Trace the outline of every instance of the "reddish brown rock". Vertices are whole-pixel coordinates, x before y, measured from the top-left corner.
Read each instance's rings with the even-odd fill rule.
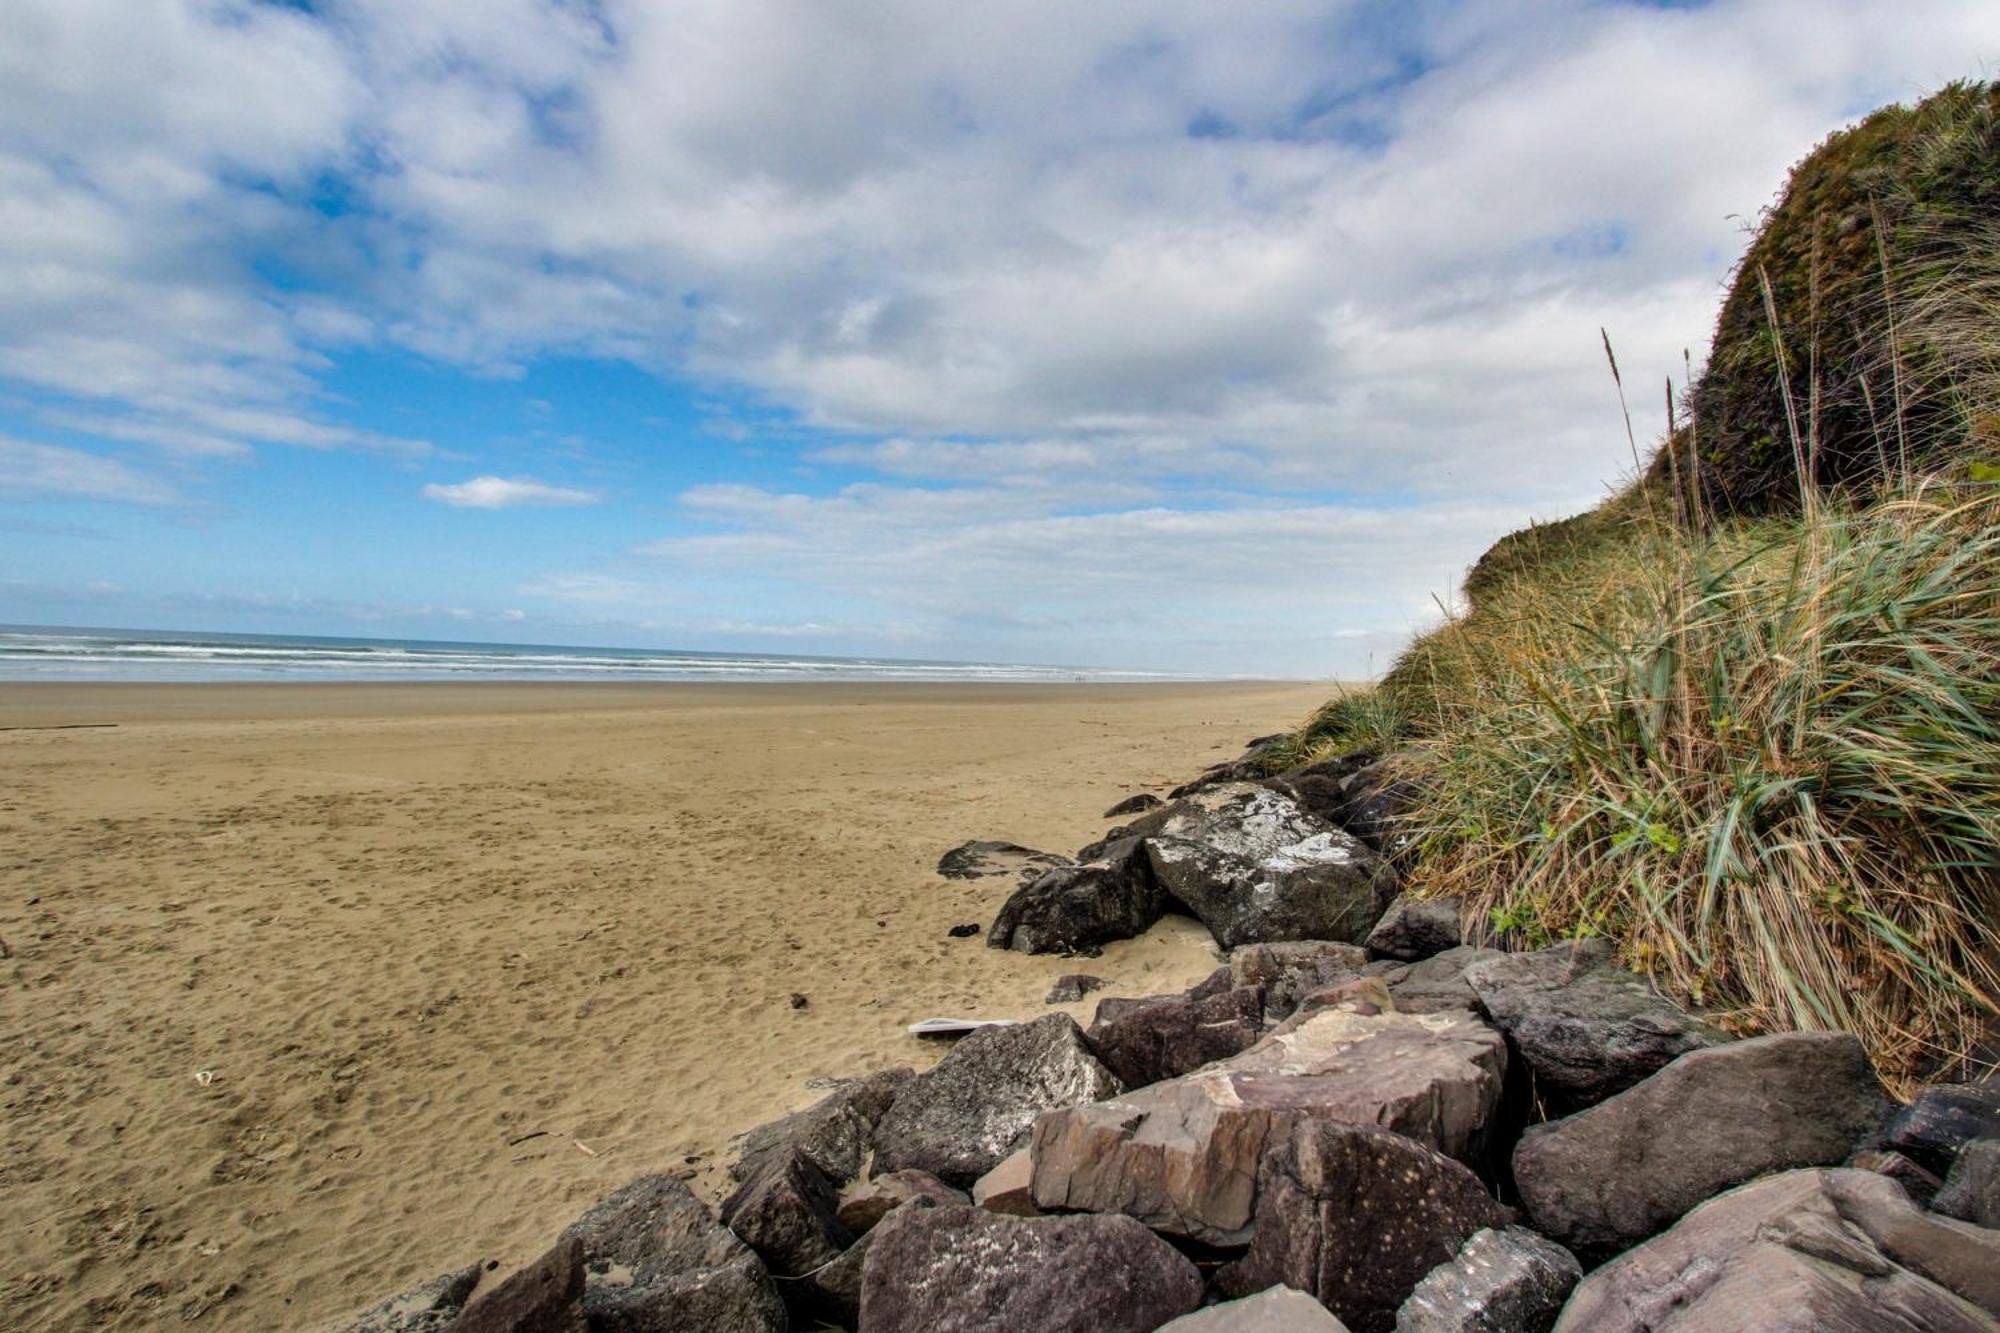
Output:
[[[1730,1191],[1693,1210],[1669,1231],[1621,1255],[1585,1278],[1562,1311],[1555,1333],[1734,1333],[1735,1329],[1790,1333],[1837,1329],[1886,1333],[1992,1333],[2000,1324],[2000,1233],[1923,1212],[1893,1180],[1852,1168],[1790,1171]]]
[[[1507,1051],[1501,1034],[1469,1014],[1361,1014],[1336,1007],[1288,1021],[1243,1054],[1187,1075],[1101,1102],[1049,1113],[1037,1122],[1032,1139],[1035,1201],[1043,1209],[1126,1213],[1159,1230],[1217,1245],[1241,1245],[1251,1233],[1263,1149],[1286,1138],[1295,1122],[1314,1118],[1385,1127],[1462,1160],[1476,1158],[1501,1092]]]
[[[976,1205],[989,1211],[1016,1216],[1031,1217],[1043,1215],[1034,1202],[1032,1190],[1033,1172],[1031,1153],[1025,1149],[1011,1155],[973,1185],[972,1200]]]
[[[1255,987],[1241,987],[1204,998],[1169,997],[1112,1011],[1116,1016],[1093,1023],[1086,1036],[1101,1060],[1129,1089],[1185,1074],[1203,1065],[1238,1054],[1254,1043],[1265,1031],[1263,993]]]
[[[1039,1333],[1148,1333],[1200,1304],[1204,1285],[1195,1267],[1174,1248],[1131,1219],[1120,1217],[1015,1218],[960,1205],[924,1210],[901,1209],[875,1228],[862,1271],[860,1326],[869,1333],[996,1333],[999,1329]]]
[[[840,1198],[837,1213],[839,1223],[856,1236],[866,1233],[894,1208],[913,1198],[924,1197],[938,1203],[966,1203],[968,1199],[965,1193],[946,1184],[930,1173],[917,1170],[902,1170],[879,1175],[849,1187]]]
[[[1161,1327],[1158,1333],[1350,1333],[1346,1325],[1311,1296],[1284,1286],[1276,1286],[1256,1295],[1221,1303],[1179,1318]]]
[[[1255,1233],[1244,1258],[1219,1270],[1215,1286],[1226,1295],[1249,1294],[1278,1282],[1310,1293],[1357,1333],[1389,1333],[1398,1309],[1425,1275],[1453,1258],[1467,1238],[1483,1228],[1504,1226],[1509,1216],[1466,1167],[1399,1134],[1369,1126],[1309,1120],[1296,1125],[1287,1140],[1267,1154],[1261,1167]]]

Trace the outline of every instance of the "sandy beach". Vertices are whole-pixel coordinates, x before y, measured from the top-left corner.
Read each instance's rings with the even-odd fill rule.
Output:
[[[677,1169],[714,1200],[731,1134],[815,1099],[814,1079],[936,1059],[902,1025],[930,1015],[1036,1016],[1052,978],[1079,965],[946,937],[952,924],[991,921],[1009,881],[945,882],[932,872],[941,851],[971,837],[1000,837],[1067,852],[1101,832],[1098,812],[1130,792],[1168,787],[1323,701],[1326,685],[3,685],[0,689],[0,1325],[18,1329],[319,1327],[384,1294],[477,1258],[522,1263],[590,1202],[641,1173]],[[1173,920],[1085,965],[1128,994],[1185,987],[1215,965],[1205,930]]]

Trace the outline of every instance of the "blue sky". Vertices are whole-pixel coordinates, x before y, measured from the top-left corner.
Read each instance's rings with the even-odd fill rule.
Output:
[[[1597,336],[1609,329],[1631,385],[1658,385],[1700,354],[1729,267],[1790,162],[1858,112],[1988,70],[2000,53],[2000,7],[1974,3],[1266,3],[782,5],[774,0],[325,0],[15,0],[0,16],[0,621],[997,659],[1322,676],[1379,668],[1496,535],[1592,504],[1631,462]],[[1637,392],[1644,435],[1658,431],[1658,391]]]

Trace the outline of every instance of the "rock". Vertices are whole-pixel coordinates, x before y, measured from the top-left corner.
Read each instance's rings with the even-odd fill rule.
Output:
[[[1807,1169],[1768,1177],[1719,1196],[1690,1212],[1672,1229],[1616,1258],[1584,1279],[1563,1310],[1556,1333],[1722,1333],[1726,1330],[1847,1330],[1889,1333],[1993,1333],[2000,1310],[2000,1234],[1922,1212],[1895,1183],[1875,1173],[1845,1169]]]
[[[913,1198],[927,1198],[936,1203],[968,1203],[968,1196],[927,1172],[905,1169],[879,1175],[851,1187],[841,1195],[837,1210],[838,1222],[856,1236],[863,1235],[896,1207]]]
[[[696,1333],[721,1327],[752,1333],[784,1333],[788,1326],[785,1309],[763,1263],[741,1240],[716,1222],[683,1182],[664,1174],[637,1179],[596,1204],[563,1233],[582,1246],[585,1272],[583,1306],[593,1333]]]
[[[1355,772],[1343,786],[1344,799],[1335,821],[1365,844],[1384,855],[1400,855],[1415,841],[1407,822],[1422,791],[1412,775],[1417,767],[1406,756],[1391,755]]]
[[[1204,1284],[1192,1263],[1138,1223],[1122,1217],[1015,1218],[971,1207],[943,1207],[917,1213],[900,1211],[877,1227],[863,1270],[860,1324],[870,1333],[995,1333],[999,1330],[1032,1330],[1036,1333],[1145,1333],[1200,1304]]]
[[[757,1168],[723,1204],[720,1213],[721,1221],[760,1256],[775,1276],[794,1276],[822,1265],[850,1245],[855,1237],[838,1220],[839,1203],[835,1185],[800,1148],[790,1147],[762,1157]]]
[[[1224,1302],[1182,1317],[1161,1326],[1160,1333],[1348,1333],[1347,1326],[1311,1296],[1284,1286],[1274,1286],[1256,1295]]]
[[[1883,1146],[1902,1153],[1941,1177],[1947,1175],[1961,1146],[1975,1138],[2000,1136],[2000,1083],[1930,1085],[1919,1090],[1909,1105],[1898,1112],[1884,1131]]]
[[[1577,1110],[1629,1087],[1686,1051],[1725,1042],[1727,1037],[1658,994],[1646,979],[1617,966],[1607,940],[1568,941],[1534,953],[1510,954],[1468,966],[1465,975],[1491,1019],[1512,1037],[1535,1077],[1538,1092],[1555,1110]]]
[[[2000,1228],[2000,1137],[1973,1140],[1960,1150],[1942,1189],[1938,1192],[1931,1207],[1938,1213],[1986,1228]]]
[[[1452,1260],[1425,1275],[1397,1312],[1396,1333],[1548,1333],[1583,1271],[1569,1251],[1523,1227],[1511,1227],[1479,1230],[1470,1237]]]
[[[752,1129],[734,1140],[738,1155],[729,1168],[731,1179],[739,1183],[748,1178],[766,1155],[794,1146],[804,1152],[837,1187],[857,1177],[868,1154],[874,1126],[900,1092],[914,1077],[913,1069],[900,1067],[841,1082],[828,1096],[804,1109]]]
[[[1120,1009],[1111,1020],[1094,1022],[1086,1035],[1094,1052],[1128,1089],[1189,1073],[1200,1066],[1241,1053],[1261,1037],[1265,1029],[1263,992],[1256,987],[1240,987],[1205,998],[1169,997]]]
[[[1036,1117],[1045,1111],[1096,1101],[1121,1091],[1116,1078],[1091,1054],[1072,1018],[1057,1012],[1029,1023],[980,1029],[965,1038],[935,1066],[913,1078],[876,1126],[873,1138],[878,1172],[921,1168],[955,1185],[969,1185],[1020,1146]]]
[[[957,924],[949,928],[947,933],[950,938],[969,938],[977,936],[982,928],[977,922]]]
[[[1045,997],[1045,1004],[1060,1004],[1078,1002],[1086,995],[1100,989],[1109,984],[1105,978],[1083,973],[1070,973],[1058,977]]]
[[[549,1251],[490,1290],[472,1299],[449,1326],[452,1333],[585,1333],[585,1283],[582,1243],[573,1236],[565,1236]]]
[[[858,1329],[860,1319],[860,1295],[866,1257],[874,1241],[875,1228],[862,1235],[836,1260],[822,1268],[809,1279],[812,1287],[812,1304],[816,1315],[846,1329]],[[940,1201],[924,1196],[917,1196],[903,1201],[884,1218],[906,1210],[924,1210],[940,1206]]]
[[[1029,953],[1095,954],[1105,942],[1141,935],[1164,915],[1170,902],[1156,880],[1140,841],[1124,838],[1084,864],[1050,870],[1026,882],[1005,902],[988,935],[988,946]]]
[[[341,1329],[341,1333],[440,1333],[455,1319],[480,1281],[483,1265],[476,1263],[463,1269],[443,1275],[388,1299],[362,1312]]]
[[[1364,942],[1371,954],[1415,962],[1461,945],[1460,921],[1461,903],[1457,898],[1415,899],[1403,894],[1393,901]]]
[[[1421,1013],[1458,1009],[1482,1013],[1481,1001],[1466,977],[1467,970],[1477,963],[1506,956],[1495,950],[1470,946],[1457,946],[1418,962],[1404,965],[1381,973],[1383,980],[1396,1008],[1404,1012]]]
[[[1034,1200],[1044,1209],[1124,1212],[1161,1231],[1217,1245],[1242,1245],[1249,1237],[1257,1202],[1258,1163],[1267,1144],[1282,1141],[1296,1121],[1313,1118],[1383,1126],[1462,1159],[1476,1158],[1501,1092],[1507,1051],[1501,1034],[1469,1014],[1359,1014],[1335,1007],[1289,1020],[1239,1056],[1114,1099],[1051,1113],[1034,1125]]]
[[[1513,1155],[1514,1180],[1536,1229],[1580,1252],[1602,1253],[1626,1247],[1674,1223],[1684,1212],[1725,1189],[1772,1171],[1844,1162],[1858,1140],[1877,1131],[1890,1110],[1859,1041],[1850,1034],[1797,1032],[1773,1035],[1690,1052],[1627,1091],[1578,1114],[1529,1128]]]
[[[1401,1135],[1375,1126],[1306,1120],[1294,1126],[1288,1138],[1267,1153],[1260,1168],[1255,1230],[1244,1258],[1217,1271],[1215,1286],[1224,1295],[1248,1294],[1280,1282],[1310,1293],[1357,1333],[1376,1333],[1394,1328],[1395,1314],[1423,1276],[1452,1259],[1466,1239],[1481,1228],[1503,1226],[1509,1217],[1468,1168]]]
[[[1311,940],[1250,944],[1233,951],[1230,956],[1231,985],[1254,986],[1264,991],[1265,1017],[1274,1022],[1290,1017],[1306,994],[1359,975],[1368,958],[1361,946],[1333,941]]]
[[[1022,875],[1071,864],[1068,857],[1031,849],[1006,841],[969,841],[945,853],[937,864],[937,873],[944,878],[967,879],[1004,875]]]
[[[1371,851],[1345,832],[1309,815],[1289,798],[1258,784],[1227,783],[1204,790],[1146,818],[1159,819],[1158,831],[1145,838],[1147,856],[1161,889],[1206,924],[1222,948],[1274,940],[1359,940],[1371,929],[1394,894],[1395,873]]]
[[[1849,1167],[1876,1172],[1897,1181],[1916,1203],[1929,1207],[1944,1183],[1936,1175],[1897,1151],[1871,1149],[1858,1152],[1846,1163]]]
[[[1163,802],[1160,797],[1149,793],[1139,793],[1121,800],[1105,811],[1101,817],[1105,819],[1113,819],[1131,815],[1141,814],[1161,806]]]
[[[1333,759],[1291,769],[1263,781],[1266,785],[1287,795],[1314,816],[1337,826],[1343,823],[1350,801],[1348,789],[1353,775],[1375,763],[1378,757],[1373,751],[1359,750]]]
[[[789,1006],[794,1010],[801,1010],[809,1006],[809,998],[806,994],[793,992],[789,997]]]
[[[1034,1202],[1032,1190],[1033,1172],[1031,1153],[1026,1148],[1013,1153],[973,1184],[972,1200],[976,1205],[989,1211],[1015,1216],[1032,1217],[1043,1215]]]

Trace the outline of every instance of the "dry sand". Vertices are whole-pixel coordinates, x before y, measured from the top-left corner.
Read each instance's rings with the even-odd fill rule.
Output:
[[[643,1172],[682,1170],[713,1200],[730,1135],[817,1097],[810,1080],[937,1058],[901,1027],[927,1015],[1035,1016],[1052,978],[1079,965],[946,938],[951,924],[990,921],[1007,881],[944,882],[932,873],[939,852],[969,837],[1002,837],[1066,852],[1099,834],[1098,812],[1132,790],[1161,789],[1309,711],[1325,686],[534,685],[0,686],[0,1158],[0,1323],[9,1328],[313,1328],[412,1282],[480,1258],[522,1263],[593,1200]],[[1187,986],[1215,965],[1206,932],[1172,920],[1084,965],[1132,994]]]

